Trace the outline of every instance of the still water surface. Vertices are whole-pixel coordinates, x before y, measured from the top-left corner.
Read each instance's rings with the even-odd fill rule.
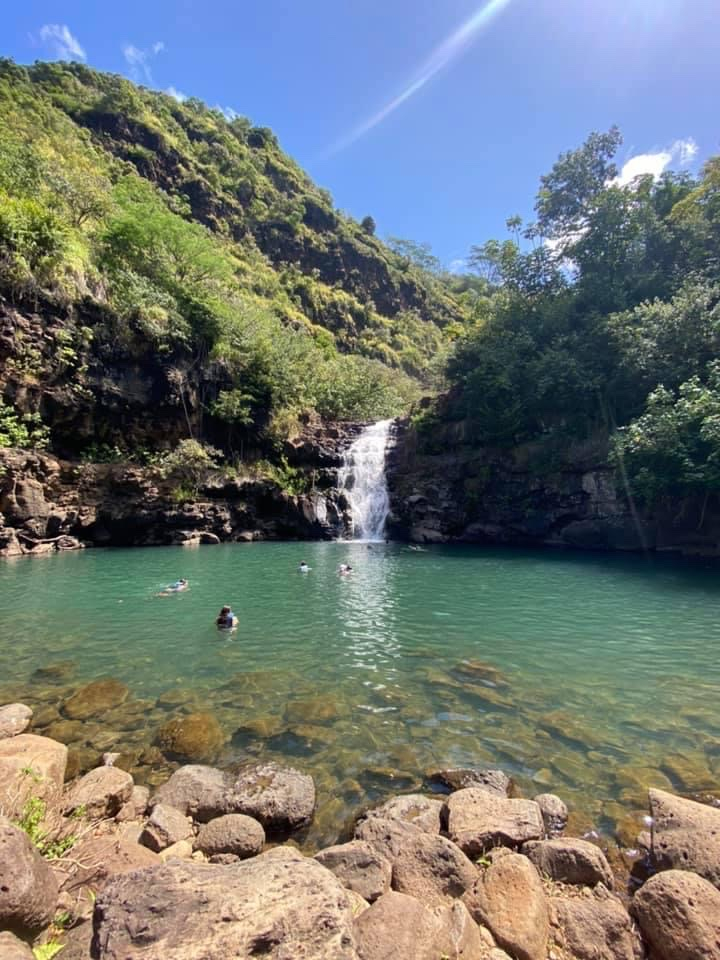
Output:
[[[196,548],[158,548],[86,552],[0,565],[0,698],[54,699],[32,676],[37,667],[68,658],[76,663],[71,683],[112,675],[130,685],[131,697],[150,701],[142,729],[118,729],[115,749],[138,748],[153,741],[158,724],[182,708],[214,711],[228,737],[222,763],[254,755],[288,760],[315,775],[321,799],[313,839],[333,841],[350,815],[388,793],[416,789],[428,771],[450,765],[495,765],[512,774],[527,795],[552,789],[574,806],[580,826],[593,826],[628,843],[643,811],[643,788],[648,781],[686,792],[720,789],[720,570],[712,565],[630,557],[438,547],[416,552],[400,545],[260,543]],[[215,630],[214,617],[225,602],[240,616],[240,629],[230,637]],[[155,697],[175,687],[188,688],[186,706],[154,707]],[[178,576],[190,579],[190,591],[166,599],[153,594]],[[336,572],[341,561],[353,565],[353,574],[343,580]],[[133,770],[139,780],[160,774],[146,766]],[[313,569],[305,576],[296,571],[303,558]]]

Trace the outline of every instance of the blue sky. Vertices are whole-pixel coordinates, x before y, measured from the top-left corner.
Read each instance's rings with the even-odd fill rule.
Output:
[[[580,144],[589,132],[619,124],[625,140],[619,160],[630,173],[684,166],[694,170],[720,147],[716,95],[720,85],[720,3],[716,0],[360,0],[127,0],[119,5],[78,0],[33,0],[7,5],[2,14],[2,53],[24,63],[39,59],[79,59],[99,69],[122,73],[155,88],[174,90],[238,112],[276,131],[282,144],[335,199],[337,206],[356,216],[374,215],[381,235],[391,234],[429,243],[447,265],[462,258],[471,244],[505,235],[505,218],[516,213],[529,218],[538,181],[560,152]]]

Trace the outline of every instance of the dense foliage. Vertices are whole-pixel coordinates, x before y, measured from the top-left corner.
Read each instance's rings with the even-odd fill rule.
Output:
[[[436,276],[376,239],[372,216],[358,223],[336,210],[328,193],[317,187],[279,147],[273,133],[239,117],[230,121],[195,99],[182,102],[77,64],[38,64],[28,68],[0,60],[0,296],[11,304],[48,303],[65,311],[66,329],[50,331],[78,390],[91,352],[116,343],[132,355],[190,356],[199,364],[216,364],[221,391],[209,401],[209,412],[237,431],[281,433],[298,414],[313,410],[327,417],[367,418],[398,413],[430,383],[439,360],[465,316],[459,301]],[[48,363],[28,341],[27,354],[12,360],[14,379],[49,380]],[[80,314],[94,318],[73,323]]]
[[[615,128],[606,134],[593,134],[580,149],[563,155],[542,182],[536,203],[537,222],[524,227],[517,217],[508,221],[512,239],[488,242],[472,249],[469,264],[484,286],[484,295],[477,298],[474,325],[460,341],[447,366],[452,388],[448,415],[466,420],[472,443],[510,444],[551,434],[566,437],[588,434],[603,424],[612,435],[612,456],[637,493],[649,501],[664,493],[678,494],[720,489],[720,158],[710,159],[697,180],[686,173],[664,173],[658,180],[646,175],[622,184],[612,159],[621,140]]]

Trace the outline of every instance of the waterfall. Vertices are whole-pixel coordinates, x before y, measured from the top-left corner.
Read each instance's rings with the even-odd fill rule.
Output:
[[[389,497],[385,473],[385,459],[392,420],[383,420],[367,426],[345,453],[343,463],[338,475],[338,488],[348,501],[351,515],[351,538],[356,540],[379,541],[384,540],[386,519],[389,512]]]

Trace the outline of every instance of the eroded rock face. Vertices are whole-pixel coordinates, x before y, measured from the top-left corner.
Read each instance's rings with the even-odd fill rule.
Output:
[[[40,932],[53,918],[58,897],[58,884],[53,872],[23,831],[2,816],[0,823],[0,928],[11,932],[22,938],[31,938]]]
[[[511,853],[495,862],[481,874],[473,888],[465,897],[464,901],[474,919],[489,929],[500,946],[518,960],[545,960],[550,928],[548,905],[540,878],[535,868],[527,858],[519,854]]]
[[[169,805],[200,822],[206,822],[213,818],[227,812],[227,796],[230,785],[228,776],[217,768],[201,765],[186,765],[175,771],[167,782],[160,786],[150,801],[151,808],[160,803]]]
[[[481,788],[469,788],[452,793],[447,800],[448,835],[470,858],[476,858],[491,847],[500,845],[518,848],[526,841],[543,838],[544,826],[540,808],[534,801],[500,798]]]
[[[265,833],[262,826],[257,820],[242,814],[229,814],[214,819],[200,829],[194,845],[199,850],[209,857],[227,854],[243,859],[257,855],[261,852],[265,842]]]
[[[114,879],[97,901],[94,919],[93,955],[108,960],[128,960],[129,956],[144,960],[225,960],[229,957],[245,958],[262,957],[272,960],[307,957],[316,960],[356,960],[351,906],[344,890],[336,878],[316,861],[276,850],[273,856],[263,855],[229,866],[196,863],[174,860],[159,867]]]
[[[478,878],[478,869],[455,844],[440,835],[422,834],[404,844],[392,863],[392,885],[394,890],[411,895],[429,907],[443,906],[453,899],[460,897],[473,887]]]
[[[534,800],[540,808],[545,826],[546,833],[549,838],[553,838],[562,833],[567,824],[569,812],[567,806],[557,795],[548,793],[535,796]]]
[[[78,690],[63,704],[62,711],[66,717],[72,720],[84,720],[101,715],[125,702],[129,694],[129,688],[123,683],[111,677],[94,681],[84,686]]]
[[[34,956],[30,947],[25,943],[20,940],[13,934],[9,932],[0,932],[0,956],[5,960],[34,960]]]
[[[436,783],[446,788],[451,792],[472,787],[480,788],[501,797],[508,797],[513,782],[503,771],[494,769],[452,768],[438,771],[430,775],[429,779],[431,783]]]
[[[357,893],[368,903],[372,903],[389,890],[392,876],[392,868],[390,862],[375,850],[372,844],[361,840],[355,840],[348,843],[329,847],[316,854],[315,859],[336,875],[344,887]]]
[[[645,955],[639,936],[626,910],[618,899],[599,886],[590,897],[552,897],[549,902],[555,943],[578,960],[639,960]]]
[[[284,835],[308,825],[313,819],[316,801],[315,785],[312,777],[292,768],[273,763],[248,764],[237,774],[231,784],[228,811],[246,814],[260,822],[268,834]]]
[[[32,708],[20,703],[15,703],[0,707],[0,739],[3,739],[16,736],[26,730],[30,723],[33,715]]]
[[[177,809],[168,805],[156,804],[140,835],[139,842],[157,853],[181,841],[193,839],[193,831],[191,821]]]
[[[539,841],[529,841],[522,846],[522,853],[530,859],[541,875],[547,875],[550,879],[569,884],[592,886],[601,882],[610,890],[613,886],[613,875],[609,864],[604,854],[597,846],[584,840],[567,838]]]
[[[708,881],[693,873],[677,870],[671,870],[652,876],[636,894],[633,901],[633,911],[638,920],[644,938],[652,949],[655,960],[715,960],[720,954],[720,892]]]
[[[650,813],[653,819],[651,851],[653,861],[658,870],[673,869],[690,870],[709,881],[720,890],[720,809],[684,799],[658,789],[650,789],[649,794]]]
[[[442,801],[426,797],[420,794],[411,794],[392,798],[378,807],[367,812],[365,816],[369,818],[379,818],[387,820],[400,820],[411,824],[426,833],[439,833],[441,825],[440,819],[443,806]]]
[[[72,786],[64,804],[65,814],[71,814],[82,809],[89,818],[114,817],[131,798],[134,784],[132,776],[127,772],[113,766],[101,766],[86,774]]]
[[[171,759],[193,762],[209,761],[216,758],[225,741],[225,737],[219,724],[213,714],[198,712],[171,719],[158,730],[157,742],[161,750]]]
[[[362,960],[436,960],[442,957],[467,960],[485,960],[488,948],[463,904],[459,902],[436,911],[430,910],[413,897],[393,891],[381,897],[368,909],[359,914],[354,923],[357,943],[357,956]]]
[[[48,738],[25,733],[0,741],[0,806],[7,815],[19,816],[26,801],[32,795],[44,800],[49,804],[54,803],[59,798],[64,781],[68,754],[67,747]]]

